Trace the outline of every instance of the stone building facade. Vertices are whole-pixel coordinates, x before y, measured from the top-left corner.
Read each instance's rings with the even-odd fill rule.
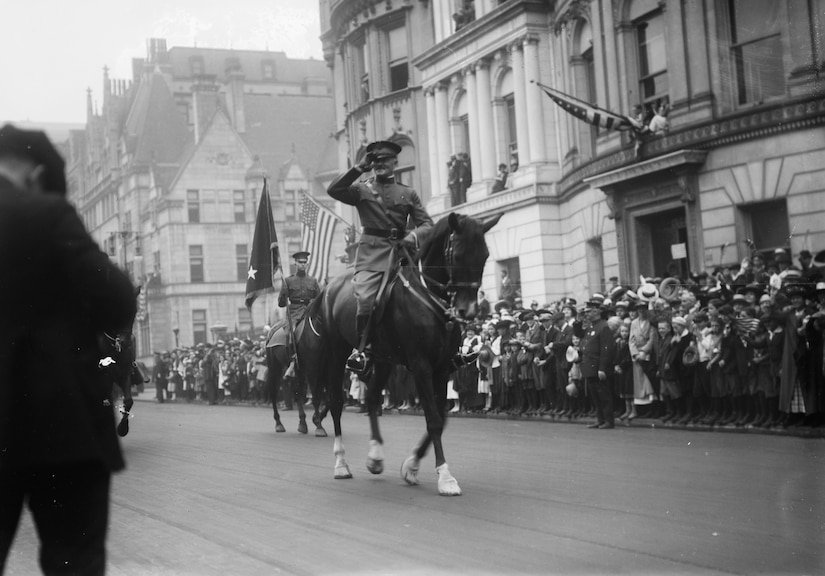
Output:
[[[409,103],[401,112],[416,183],[435,218],[454,210],[484,218],[503,211],[504,217],[488,235],[491,256],[483,279],[488,298],[497,298],[505,275],[519,286],[523,302],[544,302],[569,295],[580,298],[604,289],[610,278],[632,287],[642,276],[686,276],[740,261],[754,244],[762,251],[825,249],[825,187],[823,178],[825,102],[823,86],[825,3],[821,0],[699,0],[480,0],[461,2],[450,0],[320,0],[325,57],[333,70],[340,169],[353,160],[366,140],[397,137],[390,110],[398,97]],[[664,102],[669,106],[669,132],[645,139],[638,151],[626,132],[600,130],[565,112],[541,91],[539,83],[616,113],[630,115],[637,104],[645,112]],[[368,93],[357,92],[362,78],[391,77],[395,62],[386,24],[407,30],[408,87],[390,92],[383,83]],[[472,165],[472,183],[458,205],[451,194],[450,156],[467,153]],[[496,186],[500,164],[513,167],[503,191]],[[369,70],[357,62],[364,44]]]
[[[148,41],[146,58],[134,58],[132,79],[114,79],[104,70],[102,106],[98,112],[89,94],[86,129],[72,133],[67,144],[69,195],[96,240],[145,288],[135,329],[139,356],[233,336],[259,336],[264,326],[282,316],[272,298],[260,298],[248,312],[243,303],[257,207],[266,176],[285,273],[289,274],[290,254],[300,247],[300,207],[303,192],[325,199],[324,189],[336,172],[332,89],[328,69],[323,61],[288,59],[284,53],[179,47],[168,49],[162,38]],[[336,251],[344,252],[343,231]]]

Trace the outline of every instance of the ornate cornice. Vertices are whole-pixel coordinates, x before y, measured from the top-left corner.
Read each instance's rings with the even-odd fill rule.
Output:
[[[624,167],[583,179],[584,182],[595,188],[608,188],[627,181],[651,175],[666,170],[682,167],[698,166],[704,163],[709,150],[698,150],[684,149]]]

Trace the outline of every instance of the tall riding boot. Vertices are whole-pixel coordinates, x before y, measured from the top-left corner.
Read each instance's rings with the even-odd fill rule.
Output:
[[[366,344],[362,347],[362,343],[364,339],[364,335],[368,327],[370,316],[369,314],[357,314],[356,319],[357,339],[356,348],[346,361],[346,367],[357,374],[363,374],[367,371],[369,364],[368,354],[366,350]]]

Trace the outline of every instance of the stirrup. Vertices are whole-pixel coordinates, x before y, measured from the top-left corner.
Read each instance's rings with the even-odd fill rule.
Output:
[[[362,375],[368,371],[370,364],[368,354],[364,351],[354,350],[347,360],[346,363],[346,368],[357,374]]]

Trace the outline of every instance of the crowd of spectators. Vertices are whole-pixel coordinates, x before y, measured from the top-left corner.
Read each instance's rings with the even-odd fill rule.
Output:
[[[593,418],[596,414],[592,391],[583,383],[580,362],[589,327],[581,311],[597,307],[615,335],[615,346],[610,364],[615,418],[627,424],[640,417],[660,419],[665,424],[752,427],[820,426],[825,420],[825,365],[823,361],[823,333],[825,329],[825,280],[809,251],[800,252],[798,268],[791,265],[787,251],[777,250],[766,268],[765,255],[756,252],[739,265],[686,279],[645,278],[633,288],[615,283],[603,294],[595,294],[580,304],[571,298],[521,309],[504,299],[494,305],[489,316],[466,326],[462,352],[478,352],[476,364],[459,369],[448,384],[448,396],[454,401],[453,411],[481,411],[562,419]],[[817,257],[825,259],[825,250]]]
[[[636,418],[653,418],[669,424],[742,427],[821,426],[825,421],[825,278],[807,250],[799,255],[800,266],[793,267],[785,250],[778,250],[766,267],[764,254],[756,252],[739,265],[684,279],[644,278],[633,288],[613,279],[603,294],[594,294],[584,303],[571,298],[522,307],[518,298],[480,306],[481,316],[464,327],[462,354],[477,353],[476,361],[455,371],[446,386],[452,412],[482,412],[566,420],[594,418],[597,409],[581,371],[582,352],[590,326],[581,311],[597,307],[616,338],[610,373],[615,419],[628,425]],[[262,335],[258,341],[234,339],[156,354],[153,376],[159,403],[169,400],[263,404],[271,402],[266,385],[265,343]],[[398,365],[387,384],[382,409],[419,409],[411,372]],[[342,384],[347,402],[365,412],[365,384],[348,372]],[[276,398],[281,408],[291,409],[292,395],[282,389]],[[285,387],[294,381],[287,375]]]

